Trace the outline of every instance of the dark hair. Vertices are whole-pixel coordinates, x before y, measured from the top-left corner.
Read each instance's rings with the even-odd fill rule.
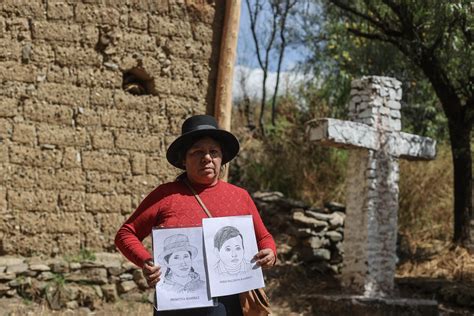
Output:
[[[164,259],[169,265],[169,260],[170,256],[174,253],[171,253],[169,254],[165,256],[164,255]],[[171,271],[169,267],[168,266],[164,276],[167,277]],[[189,254],[192,260],[192,255],[191,251],[187,251]],[[194,267],[193,269],[192,265],[190,271],[193,272],[194,272]]]
[[[236,228],[232,226],[226,226],[219,229],[219,230],[214,237],[214,247],[220,250],[223,244],[228,240],[235,237],[240,236],[242,241],[242,245],[244,248],[243,242],[243,238],[239,230]]]

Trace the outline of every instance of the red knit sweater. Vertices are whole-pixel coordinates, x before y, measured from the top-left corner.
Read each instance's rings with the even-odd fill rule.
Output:
[[[201,226],[203,218],[208,217],[186,185],[180,181],[160,185],[145,198],[136,210],[117,232],[115,240],[115,244],[118,248],[127,258],[141,268],[144,262],[152,257],[141,241],[150,234],[153,227],[180,227]],[[276,247],[273,238],[264,225],[254,203],[246,190],[219,180],[215,186],[204,186],[192,185],[214,218],[215,217],[242,215],[252,214],[258,249],[271,248],[276,255]]]

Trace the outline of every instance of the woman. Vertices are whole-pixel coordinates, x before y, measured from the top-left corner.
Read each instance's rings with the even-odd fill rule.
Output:
[[[200,290],[205,290],[206,282],[200,279],[200,275],[193,270],[192,261],[196,256],[198,251],[196,247],[190,245],[188,237],[182,234],[177,234],[167,237],[164,241],[164,250],[158,258],[161,267],[166,267],[166,271],[164,275],[164,280],[161,285],[161,289],[172,292],[183,293],[194,292]]]
[[[145,198],[136,210],[117,232],[115,243],[119,250],[131,261],[142,268],[145,277],[150,288],[155,286],[162,276],[161,265],[153,263],[152,257],[148,250],[142,245],[142,240],[151,233],[152,227],[156,226],[167,227],[180,227],[201,226],[202,221],[207,215],[184,182],[185,180],[193,187],[209,210],[213,217],[241,215],[252,215],[259,251],[254,257],[255,263],[265,269],[273,266],[276,260],[276,248],[273,238],[264,225],[253,201],[245,190],[222,181],[219,178],[222,172],[222,165],[232,160],[237,154],[239,150],[239,143],[235,136],[227,131],[219,129],[215,120],[212,116],[204,115],[197,115],[189,118],[182,124],[182,134],[169,146],[166,156],[170,164],[185,171],[176,181],[160,185]],[[215,307],[163,312],[155,312],[155,315],[214,315],[225,316],[242,314],[238,294],[219,298],[219,305]]]
[[[214,267],[214,271],[221,276],[236,276],[234,275],[244,274],[252,269],[251,263],[245,259],[245,253],[242,235],[238,229],[232,226],[226,226],[218,230],[218,231],[214,237],[214,251],[218,260]]]

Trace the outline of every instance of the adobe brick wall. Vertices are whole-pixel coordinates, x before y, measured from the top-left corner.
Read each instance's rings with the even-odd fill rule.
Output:
[[[186,116],[212,111],[220,41],[224,15],[224,1],[132,0],[2,0],[0,4],[0,255],[21,255],[25,256],[76,253],[83,247],[97,252],[114,250],[113,238],[117,229],[149,191],[162,182],[172,180],[178,172],[167,164],[164,154],[168,145],[179,133],[182,121]],[[155,89],[148,95],[133,95],[123,89],[123,73],[133,68],[142,68],[154,81]]]

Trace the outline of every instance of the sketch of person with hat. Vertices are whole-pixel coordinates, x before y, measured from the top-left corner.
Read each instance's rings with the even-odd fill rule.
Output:
[[[192,264],[197,255],[198,249],[191,245],[187,236],[183,234],[177,234],[167,237],[164,241],[164,251],[159,255],[158,259],[162,267],[166,267],[166,271],[164,275],[163,281],[160,286],[163,290],[180,293],[194,292],[206,288],[206,282],[200,279],[199,273],[195,272]]]

